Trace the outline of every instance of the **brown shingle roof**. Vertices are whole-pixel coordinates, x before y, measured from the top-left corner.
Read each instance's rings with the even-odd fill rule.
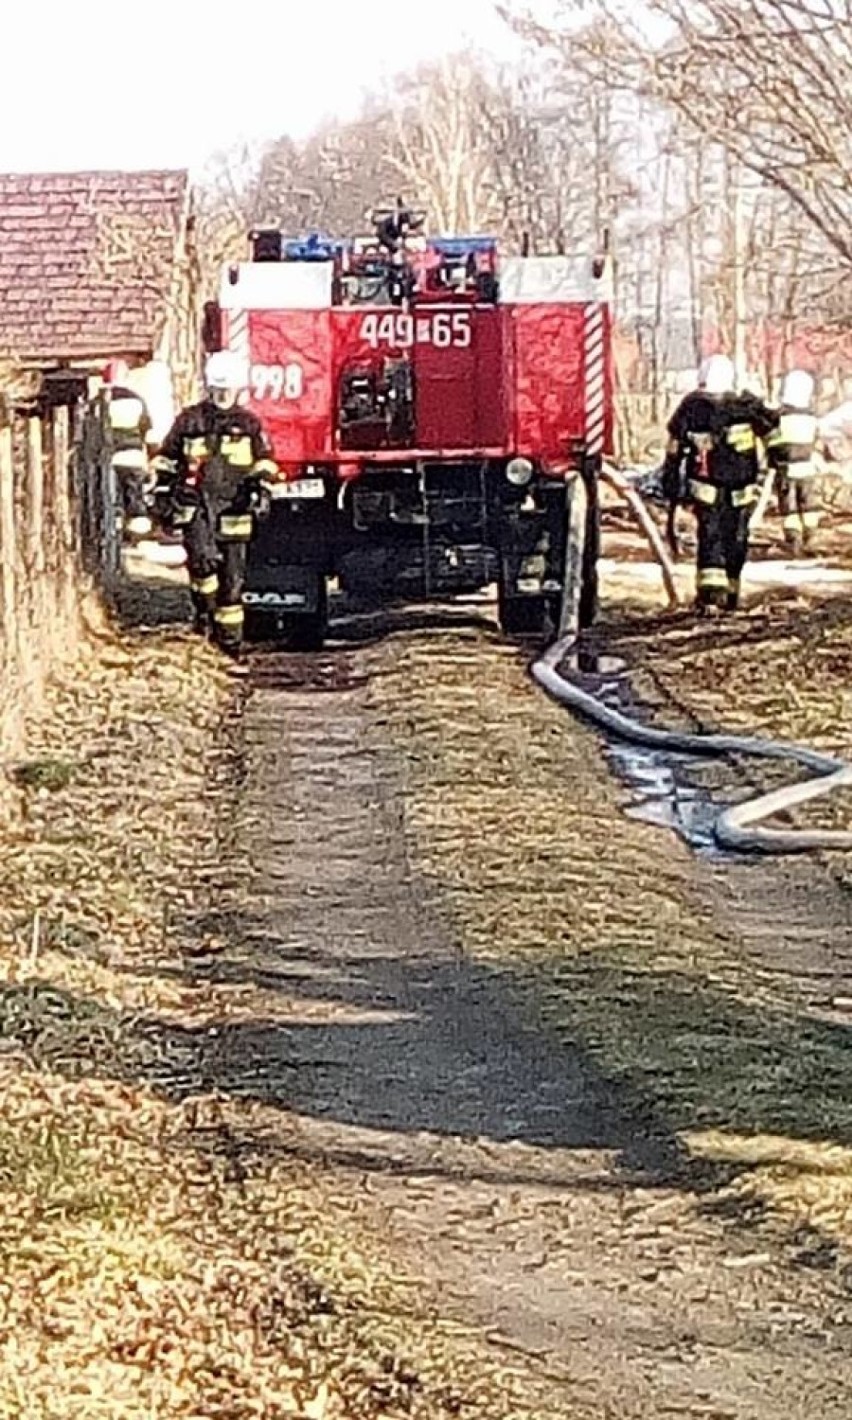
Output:
[[[0,352],[29,362],[115,353],[144,354],[153,348],[170,294],[178,240],[188,205],[188,174],[183,171],[106,172],[0,175]]]

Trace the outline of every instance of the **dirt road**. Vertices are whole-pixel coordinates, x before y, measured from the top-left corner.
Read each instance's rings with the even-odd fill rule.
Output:
[[[850,875],[845,860],[735,864],[693,854],[677,836],[628,816],[630,797],[596,739],[533,689],[522,653],[502,642],[483,608],[349,623],[339,646],[311,660],[257,655],[245,680],[233,680],[210,650],[169,625],[97,636],[79,675],[54,688],[51,710],[16,777],[22,817],[6,829],[0,866],[0,1252],[0,1410],[16,1420],[196,1420],[217,1415],[314,1420],[495,1420],[848,1417],[852,1390],[852,1115]],[[621,607],[601,628],[607,646],[631,661],[639,690],[665,719],[755,725],[840,749],[850,667],[849,614],[837,599],[822,609],[773,606],[717,635]],[[125,614],[160,623],[185,617],[184,592],[134,588]],[[735,796],[763,770],[717,769],[711,792]]]
[[[267,1012],[222,1029],[209,1047],[205,1070],[219,1092],[261,1105],[264,1124],[240,1139],[245,1154],[272,1149],[315,1165],[324,1188],[347,1196],[351,1227],[372,1239],[380,1257],[417,1280],[422,1306],[468,1325],[522,1365],[545,1413],[557,1416],[848,1417],[852,1403],[852,1309],[844,1227],[822,1235],[799,1198],[774,1205],[769,1180],[787,1178],[785,1150],[850,1144],[848,1029],[801,996],[800,970],[829,963],[828,999],[839,996],[849,971],[849,901],[821,865],[719,866],[698,862],[668,834],[627,820],[596,742],[532,690],[521,660],[476,619],[371,642],[363,627],[319,660],[257,658],[242,720],[243,788],[228,830],[232,883],[251,864],[250,891],[221,889],[212,922],[222,946],[192,969],[206,980],[249,983],[263,992]],[[848,1179],[851,1157],[843,1148],[832,1169]],[[810,1159],[798,1167],[809,1178],[822,1167]]]

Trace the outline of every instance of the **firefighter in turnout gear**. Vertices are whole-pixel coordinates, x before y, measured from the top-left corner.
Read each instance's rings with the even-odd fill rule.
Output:
[[[785,542],[794,556],[810,547],[818,522],[813,490],[815,482],[818,423],[813,411],[814,381],[812,375],[800,370],[789,372],[784,382],[781,398],[780,423],[768,441],[768,459],[776,477],[779,507],[784,519]]]
[[[715,355],[703,366],[697,390],[684,398],[668,425],[669,441],[664,471],[664,487],[669,503],[688,502],[695,511],[698,533],[696,600],[700,612],[712,607],[735,611],[739,603],[741,574],[748,555],[749,525],[758,497],[759,442],[766,439],[778,425],[779,417],[754,395],[734,392],[735,372],[730,359]]]
[[[161,489],[166,490],[166,520],[183,536],[198,631],[211,635],[224,651],[236,653],[242,642],[244,614],[242,600],[248,545],[254,532],[254,519],[264,500],[262,480],[275,477],[277,469],[259,419],[237,403],[247,380],[243,362],[229,351],[221,351],[209,356],[205,373],[207,398],[181,412],[165,439],[155,463]]]
[[[151,422],[146,405],[139,395],[128,388],[129,370],[124,361],[114,360],[106,367],[102,376],[104,398],[112,452],[111,462],[115,475],[121,502],[123,539],[132,544],[150,536],[153,530],[147,499],[150,454],[152,441]]]

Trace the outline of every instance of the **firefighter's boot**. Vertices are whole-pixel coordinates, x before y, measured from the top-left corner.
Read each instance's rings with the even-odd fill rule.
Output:
[[[211,639],[213,628],[211,615],[208,609],[196,607],[193,619],[193,633],[205,639]]]
[[[150,539],[153,533],[153,524],[147,502],[144,478],[134,469],[116,467],[116,473],[122,498],[122,539],[127,546],[134,547],[143,541]]]
[[[213,630],[215,643],[224,654],[235,659],[239,659],[242,647],[243,638],[244,612],[241,604],[218,605],[213,615]]]
[[[817,530],[817,520],[816,515],[808,512],[803,516],[802,549],[805,554],[809,554],[813,552],[815,537]]]
[[[700,616],[718,616],[724,608],[728,589],[728,582],[724,570],[716,569],[699,569],[695,605]]]
[[[215,609],[215,603],[211,596],[193,590],[192,598],[194,611],[193,618],[193,630],[195,634],[205,639],[213,639],[215,631],[214,615]]]
[[[212,636],[214,629],[214,617],[219,586],[219,577],[217,571],[209,572],[202,563],[200,571],[194,568],[190,560],[190,589],[194,612],[193,629],[196,634],[206,639]],[[191,545],[187,550],[190,557],[193,551]]]

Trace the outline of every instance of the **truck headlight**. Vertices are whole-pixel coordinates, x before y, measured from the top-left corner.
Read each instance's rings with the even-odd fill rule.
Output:
[[[529,459],[522,457],[515,457],[509,461],[506,467],[506,476],[509,482],[517,487],[525,487],[532,479],[534,472],[534,465]]]

